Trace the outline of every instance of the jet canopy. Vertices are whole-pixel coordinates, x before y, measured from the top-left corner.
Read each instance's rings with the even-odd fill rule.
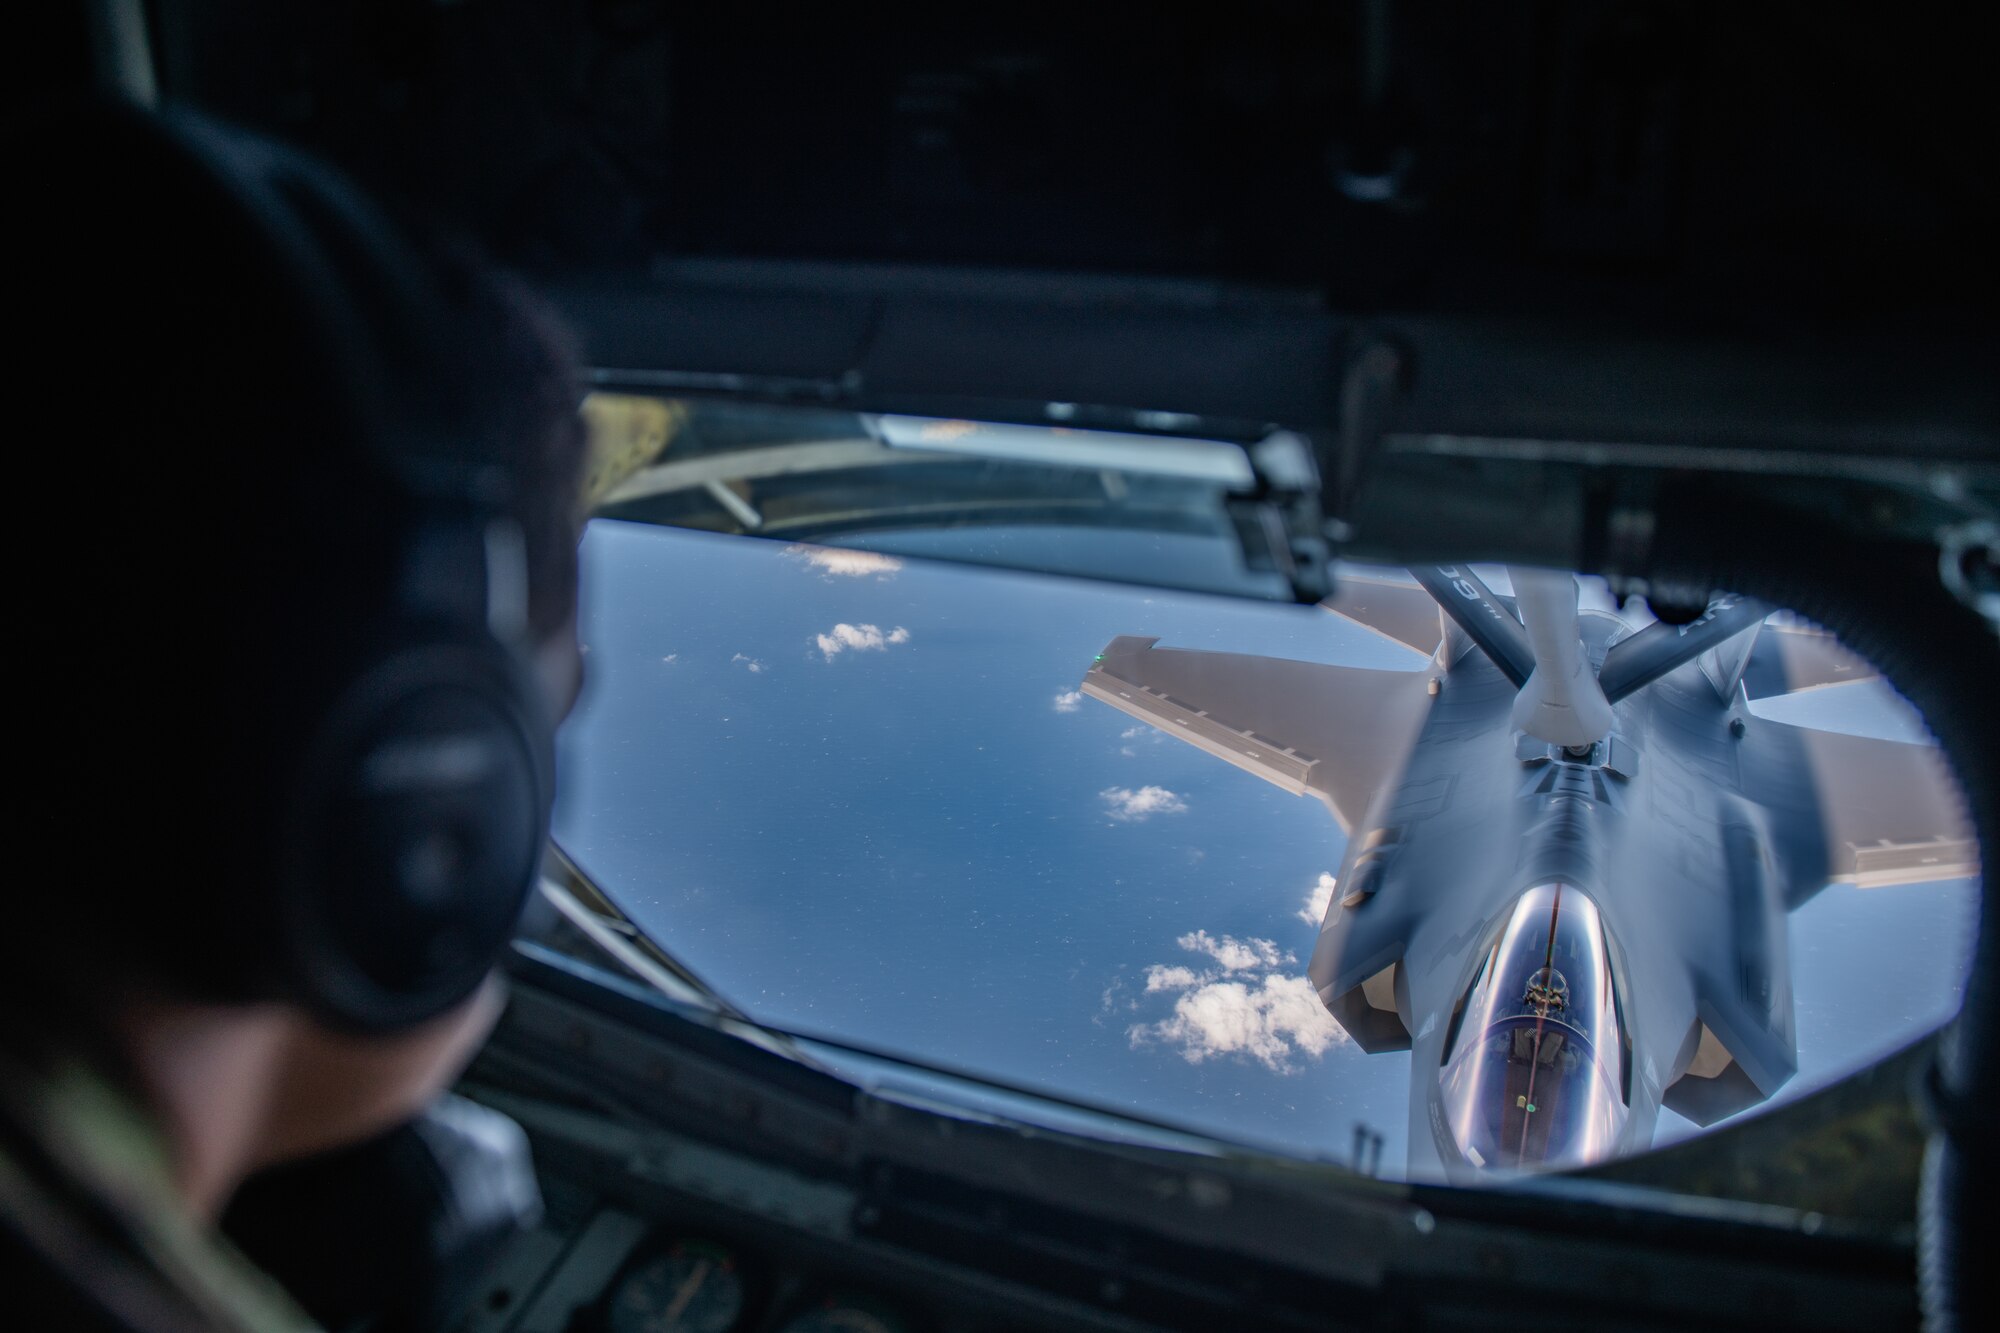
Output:
[[[1572,886],[1553,882],[1534,888],[1518,899],[1455,1012],[1448,1032],[1438,1094],[1442,1117],[1437,1129],[1450,1140],[1446,1154],[1485,1172],[1584,1164],[1610,1156],[1627,1116],[1626,1037],[1602,921],[1594,903]]]

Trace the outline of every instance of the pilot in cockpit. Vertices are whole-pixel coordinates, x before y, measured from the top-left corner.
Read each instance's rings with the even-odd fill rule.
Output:
[[[1461,1162],[1481,1172],[1524,1170],[1598,1159],[1618,1133],[1626,1116],[1622,1068],[1624,1044],[1604,930],[1594,903],[1575,887],[1553,882],[1528,891],[1515,902],[1479,967],[1450,1028],[1437,1089],[1449,1169]]]
[[[68,472],[18,503],[62,506],[62,536],[18,558],[17,751],[26,792],[0,995],[0,1270],[9,1327],[276,1330],[429,1302],[482,1228],[502,1231],[537,1204],[519,1130],[490,1111],[436,1100],[490,1028],[501,1000],[493,972],[540,864],[550,803],[550,737],[580,681],[574,586],[582,451],[578,383],[564,337],[524,293],[441,243],[415,239],[315,161],[194,116],[98,105],[25,128],[7,144],[9,303],[16,456],[59,452]],[[302,1255],[339,1269],[277,1283],[245,1251],[277,1270]],[[439,1200],[455,1173],[477,1175],[478,1191]],[[27,420],[62,422],[60,440],[22,434]],[[315,1154],[345,1154],[315,1178]]]

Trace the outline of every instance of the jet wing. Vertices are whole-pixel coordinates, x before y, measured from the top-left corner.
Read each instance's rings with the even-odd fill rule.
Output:
[[[1443,638],[1442,610],[1433,595],[1417,583],[1394,579],[1373,571],[1343,565],[1336,572],[1335,595],[1321,602],[1323,607],[1358,625],[1428,658],[1436,653]]]
[[[1931,744],[1894,742],[1766,721],[1761,726],[1787,728],[1797,740],[1813,783],[1826,840],[1829,881],[1872,887],[1967,876],[1979,872],[1979,848],[1965,814],[1963,798],[1940,751]]]
[[[1375,793],[1402,766],[1427,703],[1424,673],[1354,668],[1248,655],[1156,648],[1157,638],[1122,636],[1112,641],[1086,674],[1081,687],[1086,694],[1297,795],[1314,794],[1327,805],[1344,830],[1352,830]]]
[[[1868,679],[1879,674],[1867,662],[1842,647],[1836,637],[1813,626],[1770,621],[1763,626],[1744,674],[1744,687],[1749,697],[1754,699]]]

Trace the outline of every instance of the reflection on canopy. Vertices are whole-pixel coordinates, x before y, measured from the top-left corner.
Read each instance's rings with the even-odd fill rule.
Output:
[[[1500,936],[1488,952],[1449,1028],[1439,1091],[1452,1146],[1467,1164],[1486,1171],[1577,1165],[1603,1159],[1611,1154],[1627,1114],[1626,1038],[1618,1006],[1602,922],[1595,904],[1573,887],[1556,882],[1532,889],[1517,901]]]

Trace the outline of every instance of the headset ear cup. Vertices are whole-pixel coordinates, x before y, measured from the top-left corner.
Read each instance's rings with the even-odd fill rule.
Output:
[[[182,892],[150,892],[130,952],[174,990],[223,1004],[289,999],[347,1031],[392,1031],[438,1015],[474,991],[509,941],[545,848],[552,776],[552,723],[526,661],[529,579],[521,530],[524,476],[539,467],[520,432],[494,424],[515,415],[508,340],[453,290],[455,265],[320,163],[192,111],[117,107],[94,111],[51,171],[67,182],[71,156],[98,163],[60,213],[68,230],[115,240],[102,288],[143,304],[124,337],[175,431],[220,441],[223,502],[203,510],[246,566],[203,613],[231,649],[205,707],[230,711],[213,782],[203,783],[195,756],[182,761],[183,790],[149,796],[203,802],[196,837],[222,845],[227,864]],[[176,313],[214,288],[243,307],[223,342],[256,392],[181,397],[211,341],[167,334]],[[135,231],[120,211],[136,180],[160,217]]]
[[[550,739],[534,685],[497,643],[424,642],[406,633],[399,640],[419,644],[386,656],[352,680],[309,747],[286,803],[278,899],[281,954],[270,974],[275,987],[332,1025],[357,1032],[405,1028],[444,1012],[474,992],[508,944],[538,870],[547,835]]]

